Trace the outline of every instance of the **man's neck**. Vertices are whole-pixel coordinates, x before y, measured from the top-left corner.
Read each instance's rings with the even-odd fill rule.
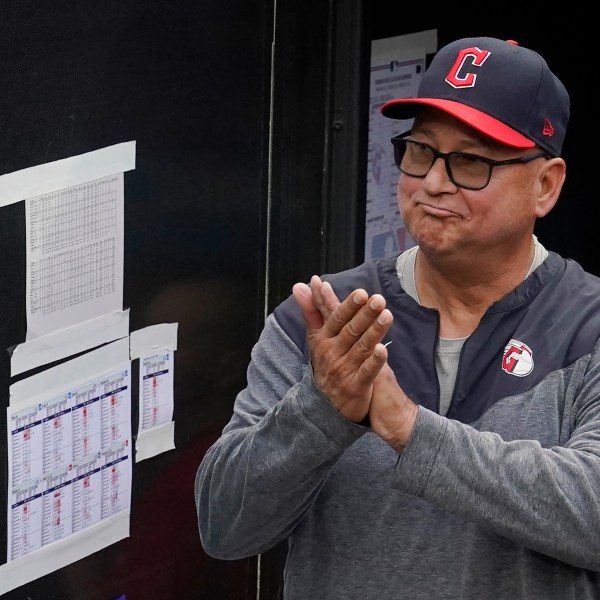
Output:
[[[534,246],[533,242],[519,253],[513,253],[512,260],[491,260],[487,257],[478,255],[468,261],[461,257],[431,257],[421,250],[417,252],[415,267],[415,283],[420,303],[424,306],[437,309],[440,315],[440,336],[454,338],[470,335],[477,326],[482,316],[491,305],[512,290],[523,281],[530,271],[534,258]]]

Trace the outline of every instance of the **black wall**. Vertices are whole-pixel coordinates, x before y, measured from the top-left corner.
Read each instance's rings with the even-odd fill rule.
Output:
[[[130,537],[69,566],[4,595],[5,600],[109,600],[125,593],[127,600],[256,598],[256,558],[225,563],[208,558],[201,549],[195,518],[193,479],[200,459],[229,416],[236,391],[243,385],[247,358],[263,319],[266,230],[266,196],[272,7],[269,1],[113,0],[75,2],[22,0],[3,4],[0,19],[0,174],[84,153],[124,141],[136,140],[136,169],[125,174],[125,249],[124,308],[130,308],[130,331],[153,324],[178,321],[178,349],[175,355],[175,449],[134,465]],[[0,341],[3,349],[25,340],[24,287],[25,249],[24,202],[0,208]],[[0,562],[6,561],[6,434],[1,441]],[[9,376],[7,353],[2,352],[0,431],[6,432]]]

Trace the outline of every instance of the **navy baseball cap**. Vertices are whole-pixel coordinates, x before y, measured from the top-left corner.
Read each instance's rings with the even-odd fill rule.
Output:
[[[444,46],[437,52],[423,76],[416,97],[390,100],[381,107],[382,115],[394,119],[406,119],[414,117],[419,106],[428,105],[444,111],[491,138],[512,147],[527,148],[538,146],[553,156],[560,156],[570,113],[569,95],[561,81],[552,73],[546,62],[538,53],[520,46],[513,40],[505,41],[488,37],[460,39]]]

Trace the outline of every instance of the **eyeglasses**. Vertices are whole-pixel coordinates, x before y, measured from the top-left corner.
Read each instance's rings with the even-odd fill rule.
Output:
[[[405,138],[411,133],[409,132],[391,138],[393,146],[395,163],[400,172],[413,177],[424,178],[438,158],[443,159],[449,179],[457,186],[469,190],[481,190],[489,184],[493,168],[500,166],[514,164],[525,164],[542,157],[548,159],[549,155],[545,152],[506,160],[495,160],[474,154],[459,152],[442,153],[427,144]]]

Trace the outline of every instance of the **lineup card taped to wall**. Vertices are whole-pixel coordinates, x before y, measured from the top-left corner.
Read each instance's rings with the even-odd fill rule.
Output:
[[[125,338],[14,384],[11,388],[11,403],[7,410],[8,446],[8,562],[0,568],[1,579],[21,585],[24,577],[29,581],[80,558],[128,535],[128,519],[125,525],[120,518],[130,512],[132,471],[131,444],[131,364],[129,357],[129,339]],[[11,580],[12,561],[18,574]],[[55,554],[68,562],[56,564]],[[106,534],[98,537],[99,526]],[[25,560],[27,570],[19,569]],[[75,545],[72,540],[76,534],[78,539]]]
[[[167,450],[174,449],[174,423],[173,419],[174,405],[174,352],[177,348],[177,323],[162,323],[131,332],[130,351],[130,359],[139,359],[139,422],[136,443],[136,462],[149,458]]]
[[[140,392],[141,396],[139,422],[139,431],[147,431],[171,422],[173,418],[173,369],[174,353],[165,349],[157,353],[140,357]]]
[[[396,195],[398,172],[394,164],[391,137],[409,130],[412,120],[392,120],[382,116],[379,109],[388,100],[416,95],[426,63],[426,54],[437,50],[437,30],[428,31],[375,40],[371,43],[371,63],[368,162],[365,237],[365,259],[388,257],[415,244],[407,233],[400,215]]]

